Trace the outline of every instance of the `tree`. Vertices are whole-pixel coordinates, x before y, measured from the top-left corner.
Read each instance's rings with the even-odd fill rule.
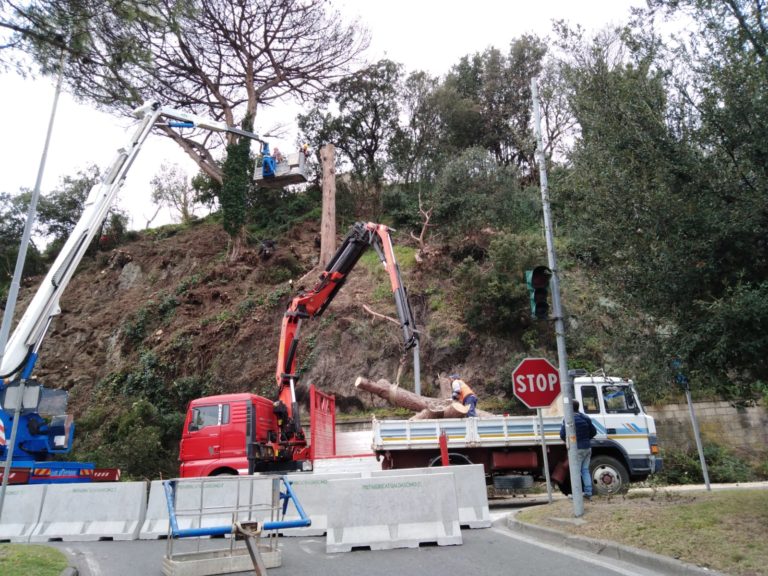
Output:
[[[24,24],[12,28],[20,46],[31,52],[45,72],[57,68],[51,49],[58,55],[62,41],[68,49],[64,65],[65,81],[72,93],[105,109],[125,114],[148,99],[158,98],[163,104],[208,116],[234,127],[245,116],[256,118],[258,106],[272,104],[287,96],[306,98],[340,76],[367,45],[368,35],[354,23],[347,25],[325,0],[187,0],[121,1],[113,0],[39,0],[24,8],[13,6],[14,20]],[[194,130],[184,133],[165,125],[161,131],[180,145],[207,176],[222,184],[223,170],[214,155],[215,148],[235,142],[235,135],[228,135],[225,142]],[[60,32],[58,42],[50,42],[51,28]]]
[[[229,257],[231,261],[236,260],[239,256],[244,240],[243,234],[248,202],[248,193],[251,189],[254,163],[250,153],[250,139],[242,137],[238,140],[228,145],[226,158],[223,169],[225,178],[219,196],[222,211],[224,228],[233,240]],[[252,131],[252,118],[248,115],[243,122],[243,130]]]
[[[66,75],[73,91],[83,98],[91,99],[106,106],[125,101],[126,97],[137,97],[131,82],[145,82],[136,72],[147,66],[150,61],[147,45],[138,40],[137,30],[158,34],[162,33],[161,21],[156,15],[157,2],[145,0],[33,0],[22,4],[13,0],[0,0],[0,64],[15,63],[20,71],[28,68],[24,59],[19,57],[20,51],[31,54],[44,74],[57,73],[63,57]]]
[[[0,303],[4,304],[7,296],[7,292],[14,274],[31,195],[27,190],[15,196],[6,193],[0,193]],[[42,272],[43,264],[41,256],[33,241],[31,241],[28,250],[24,266],[24,275],[32,275]]]
[[[495,48],[489,48],[483,53],[463,57],[459,63],[452,68],[445,81],[445,93],[442,98],[443,106],[442,117],[452,145],[459,150],[474,146],[481,146],[489,151],[499,164],[514,166],[520,170],[521,175],[531,178],[535,145],[531,123],[532,105],[530,86],[531,79],[541,73],[546,47],[543,40],[533,35],[525,35],[512,41],[507,56]]]
[[[174,210],[180,215],[182,225],[188,223],[194,218],[195,202],[195,194],[188,177],[181,167],[177,164],[171,164],[163,163],[159,171],[152,179],[150,183],[152,190],[152,201],[156,204]]]
[[[400,95],[401,104],[400,111],[406,121],[397,127],[389,144],[389,154],[393,169],[406,186],[418,182],[432,182],[446,160],[441,143],[441,125],[436,93],[439,80],[424,72],[410,73],[403,83]]]
[[[768,108],[762,96],[768,86],[768,69],[758,46],[766,39],[760,11],[746,10],[746,2],[691,2],[653,2],[651,8],[689,8],[697,26],[697,38],[668,47],[638,23],[632,33],[602,34],[587,44],[577,40],[570,48],[571,62],[566,71],[580,134],[570,158],[573,169],[563,181],[557,204],[569,206],[562,214],[570,228],[577,230],[579,254],[598,266],[615,289],[615,298],[642,305],[662,329],[668,355],[681,355],[698,381],[711,384],[727,397],[752,399],[768,376],[768,363],[758,350],[765,338],[759,327],[768,321],[767,311],[759,302],[768,281],[768,246],[765,242],[766,148],[761,136],[768,122]],[[685,68],[684,74],[675,74],[677,65]],[[578,220],[568,220],[568,214],[578,214]]]
[[[434,210],[432,218],[433,222],[453,234],[471,235],[486,227],[508,228],[521,220],[530,219],[530,214],[525,214],[525,218],[521,218],[516,209],[519,195],[523,194],[519,185],[515,169],[498,165],[490,154],[482,148],[477,147],[468,149],[449,162],[439,176],[434,188],[428,196],[428,201]]]
[[[72,176],[66,175],[62,177],[56,189],[41,198],[38,208],[38,220],[42,233],[60,247],[66,241],[82,215],[86,199],[90,191],[100,181],[100,172],[97,166],[93,165]]]
[[[387,159],[388,146],[398,129],[399,111],[397,102],[401,72],[401,66],[389,60],[382,60],[336,82],[317,101],[315,108],[305,115],[299,115],[299,126],[308,139],[318,148],[324,143],[332,143],[346,162],[352,166],[353,181],[357,186],[357,208],[360,213],[366,213],[375,218],[381,209],[381,195],[384,178],[388,168]],[[338,114],[330,113],[331,101],[338,107]]]

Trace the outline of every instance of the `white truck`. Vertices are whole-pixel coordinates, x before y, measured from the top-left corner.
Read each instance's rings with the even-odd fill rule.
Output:
[[[440,435],[445,434],[450,464],[484,464],[486,475],[499,487],[509,487],[515,484],[503,480],[523,477],[544,478],[544,459],[542,455],[542,436],[537,416],[500,416],[489,418],[434,419],[430,420],[373,420],[373,449],[385,470],[440,465],[441,461]],[[591,473],[596,494],[604,495],[625,492],[631,481],[641,481],[661,469],[662,461],[659,455],[654,419],[644,412],[632,381],[620,378],[588,374],[584,371],[571,371],[575,398],[580,402],[583,412],[591,418],[598,432],[592,443]],[[567,449],[559,434],[562,422],[562,395],[543,419],[543,431],[552,482],[565,494],[571,494]]]

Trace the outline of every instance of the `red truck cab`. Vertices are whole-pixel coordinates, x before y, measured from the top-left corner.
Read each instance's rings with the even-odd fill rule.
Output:
[[[332,456],[335,452],[335,400],[333,396],[320,392],[310,385],[309,396],[310,429],[315,431],[315,442],[310,446],[300,425],[297,433],[295,424],[286,414],[285,406],[280,401],[274,402],[264,397],[248,393],[227,394],[200,398],[192,401],[188,406],[179,451],[180,477],[199,477],[221,475],[244,475],[251,472],[274,471],[281,472],[311,470],[314,458]]]
[[[250,439],[249,431],[253,432],[253,444],[261,447],[262,456],[271,456],[268,446],[277,441],[280,432],[272,401],[254,394],[241,393],[206,397],[194,400],[190,403],[185,420],[180,447],[180,476],[187,477],[246,474],[248,470],[247,450]],[[252,417],[256,426],[249,425]]]

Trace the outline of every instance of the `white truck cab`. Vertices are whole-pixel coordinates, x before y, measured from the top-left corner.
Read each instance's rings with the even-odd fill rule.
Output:
[[[580,402],[582,412],[591,418],[599,434],[592,441],[592,461],[593,479],[596,484],[626,483],[631,478],[641,478],[660,471],[662,463],[659,453],[654,419],[644,411],[632,381],[627,379],[600,375],[589,375],[584,371],[572,371],[575,398]],[[616,466],[616,452],[623,454],[626,465]]]

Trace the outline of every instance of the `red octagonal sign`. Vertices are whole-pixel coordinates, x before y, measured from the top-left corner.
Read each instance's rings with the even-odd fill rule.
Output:
[[[560,394],[561,388],[558,370],[547,360],[542,358],[529,358],[522,360],[512,374],[514,395],[529,408],[542,408],[550,406],[555,399]]]

